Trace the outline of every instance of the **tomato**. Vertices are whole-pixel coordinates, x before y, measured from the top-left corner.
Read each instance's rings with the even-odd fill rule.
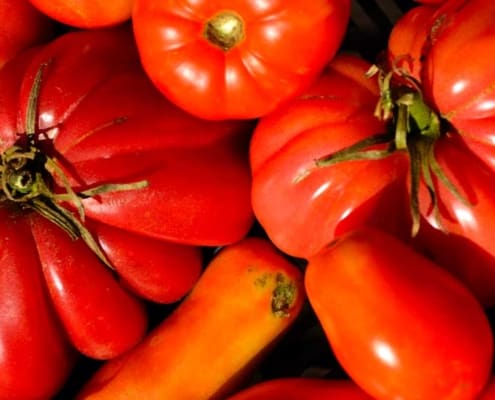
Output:
[[[315,0],[310,2],[302,0],[235,1],[215,0],[191,1],[161,1],[137,0],[133,11],[132,18],[137,44],[144,68],[157,87],[172,101],[189,112],[206,119],[256,118],[269,113],[286,100],[295,96],[311,84],[339,48],[345,34],[350,14],[350,0]]]
[[[250,149],[250,160],[253,177],[252,200],[254,213],[270,238],[281,250],[290,255],[304,258],[314,255],[340,234],[362,224],[372,224],[402,235],[407,217],[407,210],[401,206],[407,201],[405,183],[407,166],[405,157],[398,153],[380,160],[347,161],[326,166],[316,167],[315,160],[340,150],[357,141],[384,133],[386,129],[385,124],[373,115],[378,98],[378,88],[375,80],[366,78],[365,74],[371,65],[358,57],[342,54],[337,56],[316,83],[302,95],[276,111],[260,119],[252,138]]]
[[[0,400],[21,399],[48,399],[58,390],[68,377],[76,360],[76,354],[59,325],[58,318],[52,310],[49,298],[35,251],[26,251],[35,248],[35,243],[30,232],[29,222],[25,219],[10,218],[5,207],[0,207],[0,214],[2,221],[0,225],[0,256],[2,263],[0,270],[0,341],[1,345],[0,362],[2,373],[0,379]]]
[[[435,7],[421,6],[413,8],[400,19],[391,33],[388,50],[390,62],[398,68],[399,86],[391,89],[399,92],[405,89],[399,85],[415,80],[414,88],[422,98],[421,105],[429,110],[430,116],[423,115],[430,126],[438,125],[435,135],[427,134],[434,157],[422,155],[423,161],[428,164],[432,176],[431,181],[424,175],[420,203],[421,213],[431,226],[424,226],[418,237],[419,247],[440,263],[462,278],[485,305],[495,306],[495,247],[491,234],[495,212],[495,195],[491,183],[495,179],[494,112],[494,97],[489,88],[495,78],[491,67],[490,48],[495,45],[491,32],[493,19],[495,15],[495,3],[481,0],[469,1],[451,0]],[[444,178],[451,182],[447,185]],[[434,163],[440,167],[440,173]]]
[[[94,28],[112,26],[121,23],[130,19],[132,8],[134,4],[134,0],[114,0],[110,1],[100,0],[36,0],[29,0],[33,5],[43,13],[57,21],[70,26],[81,28]]]
[[[491,32],[493,19],[495,15],[495,3],[487,0],[476,0],[472,1],[450,0],[443,5],[429,10],[429,18],[411,18],[410,13],[416,14],[420,12],[415,8],[405,15],[391,33],[389,51],[392,57],[399,57],[409,54],[421,61],[419,74],[422,84],[421,88],[430,105],[466,139],[466,143],[474,150],[477,155],[494,168],[495,164],[494,139],[492,125],[494,110],[493,93],[485,88],[491,87],[494,78],[494,73],[491,67],[491,48],[495,47],[495,41]],[[419,30],[418,41],[423,41],[422,54],[409,48],[409,43],[402,41],[403,37],[409,35],[412,30]]]
[[[309,400],[373,400],[353,382],[349,380],[335,380],[315,378],[299,377],[292,378],[280,378],[262,382],[246,388],[228,398],[228,400],[298,400],[302,399]]]
[[[391,235],[370,227],[359,229],[342,236],[331,245],[308,261],[305,278],[305,284],[309,300],[325,332],[336,357],[353,380],[373,397],[381,399],[475,399],[487,383],[491,372],[493,352],[493,336],[489,322],[481,305],[467,288],[449,273]]]
[[[0,0],[0,20],[2,23],[0,26],[0,67],[7,61],[21,51],[36,44],[40,44],[52,38],[55,32],[55,22],[35,8],[28,0]]]
[[[8,302],[9,312],[0,315],[0,365],[4,374],[39,384],[38,399],[61,382],[60,371],[68,363],[63,361],[63,340],[68,337],[72,348],[89,357],[100,359],[112,358],[128,350],[141,340],[147,329],[147,314],[142,299],[170,303],[180,300],[198,280],[202,266],[202,246],[217,246],[234,242],[245,236],[252,224],[253,218],[249,197],[251,182],[247,153],[247,142],[252,126],[244,122],[206,122],[193,117],[171,104],[157,91],[141,69],[131,30],[129,26],[117,29],[77,31],[65,34],[45,46],[30,50],[11,60],[0,71],[0,177],[2,184],[0,207],[2,223],[2,255],[5,267],[14,269],[1,283],[3,293],[14,292]],[[26,372],[15,374],[20,368],[13,362],[12,354],[29,352],[35,357]],[[0,387],[0,398],[21,396],[24,388],[10,384]],[[43,274],[34,284],[26,271]],[[42,359],[49,350],[57,354],[49,361]],[[22,327],[17,331],[11,328],[15,322]],[[52,379],[39,383],[41,378],[52,375]],[[6,228],[13,223],[23,229]],[[22,264],[26,273],[15,269]],[[22,306],[36,302],[36,307]]]
[[[495,380],[492,375],[492,377],[490,381],[483,391],[481,395],[477,400],[491,400],[495,399]]]

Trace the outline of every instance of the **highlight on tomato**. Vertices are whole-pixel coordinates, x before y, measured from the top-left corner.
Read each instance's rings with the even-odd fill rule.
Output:
[[[495,242],[491,239],[495,213],[495,195],[492,184],[495,170],[494,123],[494,94],[488,89],[495,78],[491,65],[490,48],[495,46],[491,31],[495,14],[495,3],[481,0],[468,1],[452,0],[435,6],[425,5],[414,7],[397,22],[391,33],[388,45],[388,65],[380,72],[382,83],[382,99],[390,99],[389,104],[384,103],[385,113],[396,119],[394,143],[409,153],[412,162],[410,170],[411,189],[419,246],[425,253],[460,277],[487,307],[495,305]]]
[[[356,142],[380,138],[387,128],[384,122],[374,116],[374,112],[379,96],[379,88],[376,81],[365,76],[372,64],[357,56],[341,53],[335,57],[314,85],[303,94],[272,113],[260,119],[255,129],[250,145],[250,163],[253,176],[252,199],[254,213],[269,237],[280,249],[292,256],[307,258],[317,253],[340,234],[361,225],[373,225],[402,236],[409,236],[407,201],[405,183],[407,176],[407,160],[401,152],[379,159],[346,160],[347,154],[341,153],[339,162],[328,162],[323,158],[330,154],[337,153]],[[387,148],[377,143],[370,154],[372,158],[383,153]]]
[[[252,119],[268,114],[287,100],[296,96],[313,82],[339,49],[345,34],[350,16],[350,0],[281,0],[260,1],[256,0],[233,1],[217,0],[200,1],[168,2],[153,0],[137,0],[132,15],[132,20],[137,44],[144,68],[161,92],[177,105],[191,113],[205,119]]]
[[[493,358],[493,336],[490,324],[483,308],[474,296],[457,278],[393,236],[378,229],[367,227],[345,234],[317,255],[309,259],[305,276],[305,284],[308,298],[324,330],[335,355],[341,365],[353,380],[375,399],[476,399],[489,380]]]
[[[202,265],[202,246],[219,246],[237,241],[245,236],[253,222],[250,195],[251,180],[247,155],[247,139],[251,130],[251,123],[234,121],[204,122],[177,108],[159,93],[142,70],[130,27],[105,30],[84,30],[67,33],[44,46],[31,49],[9,61],[0,71],[0,220],[2,266],[0,277],[1,306],[0,325],[1,369],[0,398],[48,398],[56,392],[72,367],[74,353],[101,360],[113,358],[135,346],[147,331],[147,314],[144,301],[174,303],[186,295],[200,276]]]
[[[90,29],[106,27],[117,25],[129,20],[131,16],[132,8],[134,4],[134,0],[112,0],[110,1],[102,0],[29,0],[34,6],[44,14],[55,20],[68,26],[86,29]]]
[[[0,39],[0,68],[7,61],[23,50],[29,47],[43,43],[53,38],[55,34],[55,22],[32,5],[29,0],[0,0]]]

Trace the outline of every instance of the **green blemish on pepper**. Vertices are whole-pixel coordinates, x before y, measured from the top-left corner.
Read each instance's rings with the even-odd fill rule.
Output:
[[[295,300],[296,292],[296,287],[293,281],[287,279],[280,272],[276,276],[276,286],[272,294],[272,298],[271,307],[273,314],[277,317],[282,318],[286,318],[290,316],[290,312],[289,311]]]

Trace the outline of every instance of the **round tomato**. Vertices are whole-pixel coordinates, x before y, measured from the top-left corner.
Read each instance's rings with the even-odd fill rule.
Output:
[[[260,119],[255,129],[250,148],[250,158],[253,177],[252,200],[255,215],[272,241],[283,251],[293,256],[305,258],[318,252],[338,235],[354,227],[364,224],[371,224],[402,235],[407,217],[405,183],[407,167],[406,158],[400,152],[379,160],[355,160],[317,166],[315,160],[340,150],[356,142],[385,133],[386,125],[373,115],[378,96],[377,81],[364,77],[371,64],[355,56],[340,54],[332,62],[316,83],[302,95],[276,111]],[[377,145],[374,150],[384,150],[382,146]]]
[[[372,228],[363,228],[344,235],[308,261],[305,278],[308,298],[325,332],[336,357],[352,379],[373,397],[380,399],[475,399],[490,378],[493,355],[493,337],[490,324],[481,305],[466,287],[450,274],[389,234]]]
[[[65,34],[47,45],[26,52],[7,63],[0,71],[0,178],[2,185],[0,208],[3,265],[9,273],[0,277],[1,293],[12,293],[3,306],[9,310],[0,315],[0,365],[4,375],[16,378],[16,383],[7,382],[0,386],[0,398],[21,396],[25,381],[40,385],[39,396],[44,395],[45,385],[52,389],[57,385],[38,381],[65,365],[58,355],[47,361],[46,352],[62,353],[63,341],[57,339],[67,336],[75,349],[89,357],[101,359],[113,358],[136,344],[147,330],[147,313],[140,298],[167,303],[178,301],[191,289],[201,273],[202,252],[199,246],[216,246],[234,242],[245,236],[253,221],[250,199],[251,181],[246,147],[252,124],[236,122],[206,122],[193,117],[168,102],[155,88],[142,70],[129,26],[117,29],[77,31]],[[17,361],[31,356],[29,369],[20,368]]]
[[[296,95],[313,82],[327,62],[334,56],[344,37],[350,14],[350,0],[315,0],[310,2],[302,0],[235,1],[215,0],[191,1],[175,1],[137,0],[132,16],[136,40],[144,68],[158,88],[175,103],[189,112],[206,119],[256,118],[269,113],[286,100]]]
[[[94,28],[111,26],[121,23],[130,19],[134,0],[113,0],[109,1],[101,0],[37,0],[29,0],[32,4],[44,14],[49,16],[55,20],[67,25],[80,28]]]
[[[35,8],[28,0],[0,0],[0,31],[0,67],[20,51],[32,46],[46,41],[52,38],[55,32],[55,22]]]

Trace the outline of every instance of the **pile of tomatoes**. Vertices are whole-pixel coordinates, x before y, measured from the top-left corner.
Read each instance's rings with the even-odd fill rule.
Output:
[[[193,0],[175,1],[141,0],[90,1],[0,0],[0,369],[0,400],[81,399],[259,400],[298,399],[495,400],[493,312],[495,305],[495,72],[493,66],[495,3],[487,0],[419,0],[408,5],[372,58],[347,47],[352,0]]]

